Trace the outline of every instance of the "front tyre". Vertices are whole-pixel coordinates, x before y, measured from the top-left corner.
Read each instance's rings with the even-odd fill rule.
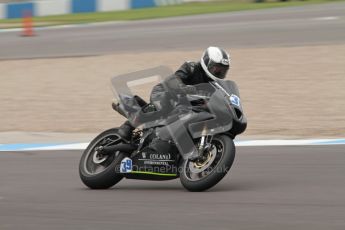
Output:
[[[118,129],[110,129],[105,131],[100,134],[90,143],[85,151],[84,151],[80,161],[79,168],[79,174],[82,181],[85,185],[92,189],[106,189],[111,187],[120,181],[124,177],[115,171],[116,166],[120,164],[121,160],[125,157],[124,154],[120,153],[119,151],[113,154],[109,155],[102,155],[95,149],[100,146],[109,146],[118,144],[122,142],[121,138],[118,134]]]
[[[229,137],[225,135],[218,135],[214,136],[209,149],[205,154],[206,154],[205,158],[201,161],[197,160],[192,161],[188,159],[184,160],[181,165],[180,180],[183,186],[188,190],[197,192],[206,190],[212,187],[218,183],[227,173],[230,169],[233,163],[235,156],[235,146],[233,140]]]

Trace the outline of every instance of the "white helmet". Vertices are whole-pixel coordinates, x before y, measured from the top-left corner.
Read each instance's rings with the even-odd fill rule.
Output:
[[[228,53],[222,49],[218,47],[208,47],[203,54],[201,58],[201,65],[206,74],[212,79],[214,80],[219,79],[224,79],[230,67],[230,58]]]

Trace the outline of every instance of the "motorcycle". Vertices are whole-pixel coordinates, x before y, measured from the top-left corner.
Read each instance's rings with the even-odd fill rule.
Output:
[[[145,101],[138,96],[132,96],[124,94],[119,94],[120,101],[117,105],[113,103],[113,108],[128,119],[136,128],[133,132],[130,140],[126,140],[119,135],[119,128],[112,128],[101,133],[90,143],[82,155],[79,166],[79,172],[82,182],[91,189],[106,189],[112,187],[124,178],[146,180],[170,180],[178,178],[184,187],[190,191],[204,191],[216,185],[229,171],[234,161],[235,155],[235,147],[233,139],[239,134],[244,132],[247,126],[247,121],[242,108],[237,85],[231,80],[217,80],[206,83],[195,85],[193,93],[177,93],[176,89],[167,89],[168,96],[160,109]]]

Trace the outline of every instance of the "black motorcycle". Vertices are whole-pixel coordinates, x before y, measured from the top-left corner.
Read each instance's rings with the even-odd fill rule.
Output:
[[[118,128],[109,129],[98,135],[89,145],[81,157],[79,168],[80,178],[87,187],[94,189],[107,189],[118,183],[122,178],[148,180],[169,180],[179,178],[183,186],[190,191],[203,191],[214,186],[227,174],[233,163],[235,156],[235,146],[233,140],[235,136],[243,132],[248,125],[242,109],[237,86],[233,81],[225,80],[220,80],[193,86],[193,92],[183,93],[167,88],[166,97],[161,99],[162,108],[158,109],[151,103],[147,103],[138,96],[120,95],[120,104],[113,107],[127,118],[136,128],[133,132],[130,140],[123,139],[118,133]]]

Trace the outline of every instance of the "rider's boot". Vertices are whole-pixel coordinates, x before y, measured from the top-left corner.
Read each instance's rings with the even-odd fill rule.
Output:
[[[119,128],[118,133],[122,138],[128,141],[130,141],[132,136],[132,132],[135,128],[131,125],[129,121],[126,121],[126,122],[122,124]]]

